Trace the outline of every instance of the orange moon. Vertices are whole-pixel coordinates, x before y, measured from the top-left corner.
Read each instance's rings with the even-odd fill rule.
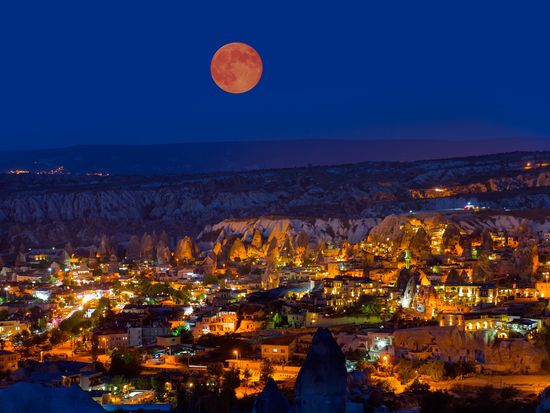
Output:
[[[218,49],[212,58],[210,67],[212,77],[217,86],[226,92],[236,94],[244,93],[250,90],[256,86],[262,76],[263,68],[261,57],[255,49],[245,43],[236,42],[225,45]]]

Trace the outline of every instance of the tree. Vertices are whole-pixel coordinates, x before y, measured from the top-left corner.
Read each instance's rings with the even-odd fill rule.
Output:
[[[94,325],[102,324],[104,322],[111,319],[114,314],[111,309],[110,300],[106,297],[101,297],[98,302],[98,304],[96,308],[92,314],[91,319]]]
[[[364,360],[365,356],[365,351],[364,351],[360,349],[355,349],[353,350],[348,350],[346,353],[346,358],[351,361],[355,361],[357,362],[361,360]]]
[[[280,327],[283,323],[283,318],[282,314],[278,311],[275,311],[272,319],[274,328]]]
[[[181,343],[184,344],[193,344],[194,341],[194,337],[192,332],[188,329],[183,329],[180,331]]]
[[[381,315],[382,309],[382,305],[380,301],[379,297],[374,296],[370,295],[362,295],[359,299],[358,303],[360,306],[362,313],[370,317],[377,316]]]
[[[241,382],[239,371],[236,369],[232,368],[224,372],[223,376],[222,387],[222,394],[231,398],[235,398],[235,390],[240,386]]]
[[[444,370],[445,368],[445,376],[452,378],[456,378],[458,376],[462,377],[465,375],[475,372],[475,366],[470,362],[459,361],[455,363],[448,362],[450,363],[445,363]]]
[[[151,378],[151,386],[153,389],[155,393],[155,397],[160,401],[165,401],[166,397],[166,384],[168,381],[167,377],[163,374],[162,373],[156,375]]]
[[[415,376],[415,366],[410,360],[402,359],[395,365],[395,370],[400,382],[403,384],[407,383],[412,380]]]
[[[274,372],[274,368],[272,363],[271,360],[267,359],[263,359],[261,363],[260,370],[260,380],[262,383],[266,383],[269,377],[270,378]]]
[[[134,377],[138,376],[142,368],[141,363],[141,359],[140,354],[136,350],[130,349],[120,349],[114,351],[111,358],[111,363],[109,371],[109,375],[121,375],[127,377]]]
[[[428,393],[430,389],[430,388],[429,384],[421,382],[417,377],[407,388],[406,391],[417,394]]]
[[[209,365],[207,369],[208,374],[218,379],[222,376],[224,372],[223,365],[222,363],[214,363],[210,365]]]
[[[433,360],[429,361],[420,367],[419,370],[422,374],[425,374],[435,381],[439,381],[443,379],[445,374],[445,362],[437,360]]]
[[[68,335],[64,332],[57,328],[55,328],[51,330],[49,340],[51,345],[54,346],[63,342],[67,340],[68,339]]]
[[[243,372],[242,377],[242,381],[244,386],[246,386],[249,384],[251,377],[252,379],[252,374],[249,369],[245,369]]]
[[[218,284],[219,282],[219,277],[214,274],[207,274],[209,275],[205,275],[203,279],[203,284],[206,285]]]
[[[91,321],[88,319],[84,319],[84,311],[76,311],[68,318],[62,321],[59,326],[60,330],[70,333],[74,335],[79,334],[81,328],[87,328],[91,327]]]
[[[98,337],[94,334],[93,336],[92,334],[91,345],[91,356],[93,362],[97,361],[99,353],[99,346]]]

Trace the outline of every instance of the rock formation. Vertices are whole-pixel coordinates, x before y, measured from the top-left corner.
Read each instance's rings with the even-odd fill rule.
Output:
[[[141,258],[145,260],[153,260],[155,255],[154,253],[155,249],[153,237],[150,234],[146,233],[142,236],[141,243]]]
[[[430,256],[431,250],[431,246],[430,239],[424,228],[420,227],[416,232],[412,238],[408,247],[413,257],[419,259],[425,259]]]
[[[550,387],[547,387],[541,394],[539,399],[539,403],[536,410],[536,413],[549,413],[550,411]]]
[[[236,237],[229,251],[229,258],[232,262],[237,260],[241,261],[246,259],[247,258],[247,254],[246,249],[241,239]]]
[[[170,261],[170,257],[171,257],[169,248],[163,239],[161,239],[157,244],[156,250],[156,254],[157,262],[160,264],[168,264]]]
[[[418,281],[418,276],[414,273],[409,279],[406,286],[404,293],[401,299],[401,305],[405,308],[409,308],[416,295],[417,291]]]
[[[518,248],[513,253],[512,261],[513,261],[515,273],[517,273],[522,279],[529,280],[530,276],[537,271],[539,264],[539,258],[537,242],[533,239],[529,239],[524,241],[522,240]]]
[[[455,362],[460,360],[473,361],[476,350],[480,346],[473,335],[456,327],[450,327],[429,326],[395,330],[394,335],[394,345],[396,350],[404,354],[409,351],[414,352],[426,352],[426,355],[431,352],[430,356],[446,362],[451,361]],[[439,348],[438,353],[433,353],[433,348]]]
[[[480,282],[484,283],[492,281],[494,272],[492,263],[489,259],[489,255],[487,251],[482,251],[479,256],[473,268],[472,278],[474,282]]]
[[[205,258],[203,264],[203,269],[205,273],[205,274],[210,275],[214,273],[217,267],[217,256],[211,251],[210,251]]]
[[[346,397],[347,375],[345,364],[345,357],[329,330],[324,328],[319,328],[315,334],[305,361],[298,375],[295,386],[295,409],[297,413],[344,413],[346,406]]]
[[[175,254],[176,262],[185,262],[194,260],[195,256],[195,247],[192,240],[189,236],[186,236],[178,242]]]
[[[405,214],[413,206],[423,210],[462,208],[468,200],[474,201],[490,186],[497,189],[490,198],[484,197],[483,207],[499,209],[504,205],[511,209],[550,208],[550,199],[547,195],[550,175],[546,169],[525,171],[520,167],[535,157],[547,161],[550,152],[502,154],[481,157],[408,163],[367,163],[326,167],[245,172],[241,174],[216,174],[209,176],[133,176],[91,177],[81,176],[76,181],[72,175],[40,176],[13,176],[4,174],[0,188],[0,228],[6,236],[0,242],[3,247],[22,241],[34,246],[71,242],[76,246],[89,245],[98,234],[116,235],[118,242],[126,242],[132,234],[166,230],[172,235],[184,232],[195,234],[208,224],[210,233],[217,233],[221,226],[231,226],[243,232],[252,229],[245,242],[251,241],[254,229],[259,229],[266,243],[272,232],[291,231],[293,238],[303,229],[312,243],[322,239],[331,244],[339,244],[346,238],[351,244],[360,242],[388,211]],[[498,230],[513,230],[519,225],[519,217],[506,213],[492,213],[466,216],[467,232],[481,225]],[[457,185],[433,198],[423,196],[425,189],[449,180]],[[542,212],[535,212],[540,218],[530,215],[530,222],[536,234],[547,219]],[[262,217],[243,220],[230,220],[215,224],[232,216]],[[211,238],[203,237],[201,241],[215,244],[217,234]],[[293,219],[290,217],[321,216],[330,218]],[[377,239],[384,242],[388,236],[384,234]],[[510,165],[502,170],[503,159]]]
[[[126,257],[129,259],[134,260],[140,258],[140,248],[141,250],[139,238],[137,236],[133,235],[130,239],[128,243],[128,246],[126,252]]]
[[[257,228],[254,232],[251,243],[248,245],[247,254],[249,258],[260,258],[264,256],[265,252],[263,246],[262,234]]]
[[[407,268],[403,268],[399,273],[396,283],[396,286],[399,291],[403,293],[406,289],[408,283],[412,275],[412,273]]]
[[[259,250],[261,250],[263,245],[262,235],[260,231],[257,229],[254,231],[253,238],[251,243],[252,244],[250,245]]]
[[[445,253],[453,254],[459,256],[461,256],[463,252],[463,248],[461,246],[461,239],[460,228],[454,223],[449,223],[446,228],[442,236],[442,248]]]
[[[291,413],[291,408],[289,403],[286,398],[278,388],[275,382],[272,378],[269,378],[261,393],[257,397],[254,403],[252,413]]]
[[[467,282],[467,278],[465,278],[463,274],[458,272],[457,270],[453,268],[449,272],[445,281],[446,284],[457,284]]]
[[[45,413],[71,412],[90,413],[100,413],[105,411],[102,407],[91,398],[89,394],[76,385],[69,387],[46,387],[40,384],[20,382],[8,387],[0,390],[0,404],[2,413],[40,412]]]
[[[273,265],[268,265],[261,279],[261,285],[262,289],[267,290],[271,289],[278,288],[280,284],[280,278],[279,274],[275,268],[273,268]]]
[[[491,370],[504,373],[525,374],[536,373],[540,371],[542,362],[547,356],[544,350],[536,347],[529,341],[522,339],[511,339],[507,340],[503,340],[494,345],[487,346],[485,350],[485,367]]]

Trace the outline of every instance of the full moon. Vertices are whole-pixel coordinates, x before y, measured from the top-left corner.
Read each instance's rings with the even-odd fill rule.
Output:
[[[246,92],[255,87],[259,81],[262,75],[263,67],[261,58],[256,50],[247,44],[238,42],[234,42],[225,45],[218,49],[212,58],[210,67],[213,80],[221,89],[229,93],[238,94]]]

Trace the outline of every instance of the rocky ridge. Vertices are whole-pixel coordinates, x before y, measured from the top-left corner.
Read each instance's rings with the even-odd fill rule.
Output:
[[[407,211],[461,209],[468,201],[492,209],[512,209],[517,210],[550,208],[549,160],[550,152],[516,153],[434,161],[400,162],[371,162],[349,165],[226,173],[151,177],[135,176],[131,177],[0,175],[0,229],[3,243],[8,244],[21,241],[33,245],[71,241],[75,246],[88,243],[101,234],[115,235],[120,242],[127,242],[131,235],[164,230],[170,235],[171,246],[185,234],[195,236],[210,224],[214,233],[221,225],[234,231],[237,224],[214,224],[223,220],[238,220],[264,216],[281,216],[290,220],[293,227],[304,225],[303,231],[328,234],[331,239],[345,237],[358,238],[379,219],[393,213],[399,214]],[[294,224],[293,219],[302,220],[308,224]]]

